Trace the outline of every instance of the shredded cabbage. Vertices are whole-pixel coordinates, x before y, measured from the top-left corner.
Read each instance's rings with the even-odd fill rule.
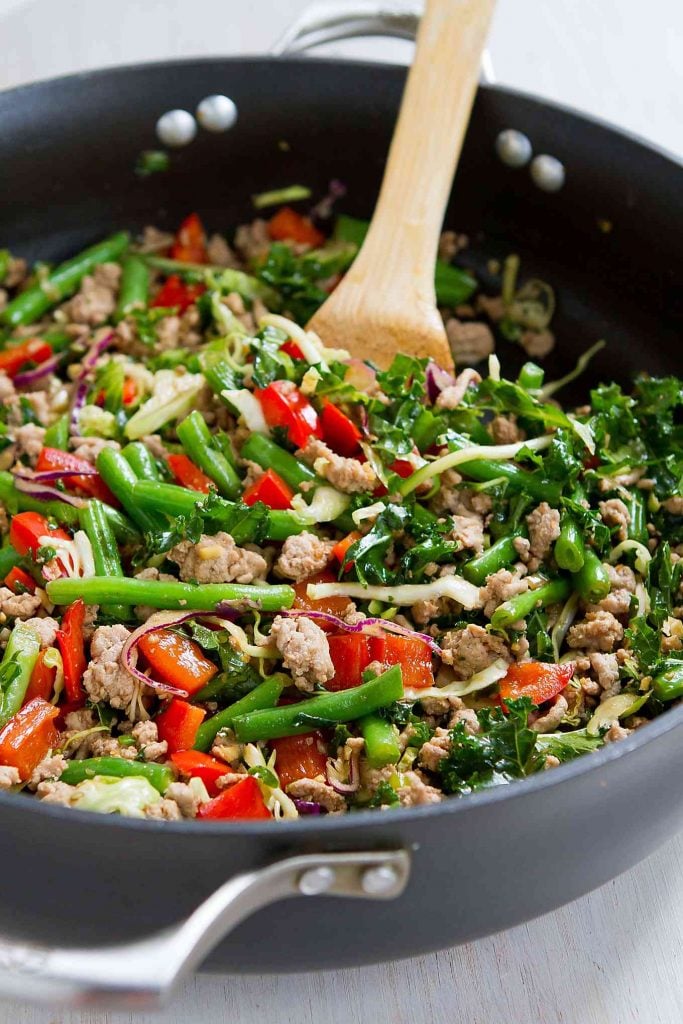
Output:
[[[432,687],[420,689],[405,689],[404,694],[407,699],[418,700],[425,697],[456,696],[461,696],[487,688],[506,676],[509,667],[506,661],[502,659],[498,659],[485,669],[466,680],[458,680],[441,687]]]
[[[261,404],[254,394],[244,387],[243,389],[226,389],[221,392],[222,396],[238,411],[248,429],[254,432],[270,436],[270,430],[265,420]]]
[[[307,596],[315,601],[333,596],[346,596],[360,600],[375,600],[398,606],[411,606],[420,601],[433,600],[443,597],[452,599],[462,604],[466,611],[481,607],[480,589],[457,575],[446,575],[426,584],[407,584],[395,586],[365,585],[359,583],[337,582],[311,584],[307,585]]]
[[[636,551],[635,566],[636,569],[641,575],[646,576],[648,564],[651,560],[652,556],[648,548],[641,543],[633,539],[629,539],[622,542],[613,549],[609,555],[609,563],[616,564],[624,552],[629,551]]]
[[[102,776],[81,782],[75,787],[76,795],[72,800],[72,804],[79,809],[99,812],[107,814],[116,813],[131,817],[143,818],[145,809],[151,805],[159,803],[162,799],[161,794],[143,776],[134,776],[118,779]]]
[[[303,496],[299,493],[292,498],[291,505],[293,517],[302,525],[314,525],[318,523],[331,522],[338,518],[346,509],[350,502],[350,498],[330,486],[322,485],[315,490],[311,502],[307,504]]]
[[[155,375],[154,386],[152,397],[146,401],[130,419],[124,429],[125,436],[133,441],[145,435],[153,433],[170,421],[178,419],[190,413],[196,404],[196,399],[205,382],[202,374],[179,373],[166,369],[158,371]]]

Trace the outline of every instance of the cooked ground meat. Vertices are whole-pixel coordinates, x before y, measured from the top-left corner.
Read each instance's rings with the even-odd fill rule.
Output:
[[[560,536],[560,512],[552,507],[546,502],[542,502],[525,518],[529,529],[530,552],[533,557],[541,561],[549,556],[553,542]]]
[[[517,573],[513,573],[506,569],[502,569],[487,577],[486,584],[480,590],[481,599],[485,616],[490,619],[497,607],[518,594],[526,592],[530,586],[527,579],[522,577]]]
[[[462,401],[467,391],[468,387],[475,386],[481,382],[481,377],[478,372],[470,368],[466,368],[459,375],[454,384],[443,389],[438,396],[436,400],[436,406],[441,409],[450,410],[457,408]]]
[[[662,502],[662,505],[665,510],[672,515],[680,516],[683,515],[683,496],[675,496],[669,498]]]
[[[420,766],[425,768],[432,772],[438,772],[441,761],[451,752],[452,744],[450,737],[450,730],[442,728],[437,728],[432,738],[422,745],[419,752],[418,759]]]
[[[44,445],[45,428],[33,423],[30,423],[14,428],[13,435],[16,445],[16,454],[18,458],[25,456],[30,464],[34,465]]]
[[[369,462],[362,463],[355,459],[342,457],[333,452],[323,441],[311,436],[306,445],[296,454],[313,467],[318,474],[339,490],[349,494],[373,491],[380,483]]]
[[[445,326],[448,339],[456,364],[478,363],[487,357],[494,351],[495,343],[493,335],[489,327],[485,324],[477,322],[464,323],[454,317],[447,320]]]
[[[25,625],[33,629],[39,637],[41,648],[46,648],[54,645],[59,625],[55,619],[48,616],[25,619]]]
[[[38,594],[25,593],[21,594],[16,594],[7,587],[0,587],[0,616],[22,619],[27,619],[34,615],[40,608],[42,603],[41,598]]]
[[[449,536],[463,548],[470,549],[480,554],[484,545],[484,522],[482,517],[477,515],[466,516],[456,515],[451,517],[452,527]]]
[[[525,439],[526,435],[524,431],[518,425],[516,416],[513,414],[509,416],[499,415],[493,418],[489,426],[489,431],[494,443],[502,445],[517,443]]]
[[[617,498],[613,498],[599,503],[599,507],[602,520],[608,527],[617,528],[614,536],[616,540],[620,542],[627,539],[630,520],[629,510],[622,500]]]
[[[588,612],[584,620],[572,626],[569,631],[567,638],[567,645],[572,648],[582,648],[588,651],[600,651],[609,652],[621,641],[624,635],[623,627],[613,614],[607,611],[601,610],[600,611]]]
[[[590,664],[592,669],[596,674],[598,683],[602,691],[602,699],[612,696],[619,691],[620,687],[619,676],[619,666],[616,655],[612,653],[607,653],[591,652],[589,656]]]
[[[95,703],[102,701],[109,704],[114,708],[125,710],[131,720],[146,716],[143,708],[141,713],[142,684],[121,665],[120,658],[125,642],[130,634],[128,629],[122,625],[97,627],[91,645],[91,661],[83,676],[83,685],[90,699]]]
[[[567,713],[568,707],[568,700],[560,693],[555,699],[553,704],[547,712],[536,719],[530,726],[535,732],[542,733],[554,732],[558,727]]]
[[[115,263],[104,263],[96,267],[92,275],[85,276],[77,294],[62,307],[68,319],[73,322],[97,326],[107,320],[114,312],[122,267]]]
[[[343,813],[346,809],[346,802],[343,796],[335,791],[332,787],[317,779],[304,778],[294,781],[287,786],[286,792],[294,799],[309,801],[319,804],[330,813]]]
[[[555,337],[552,331],[547,329],[537,330],[528,329],[523,331],[520,337],[519,342],[521,346],[530,357],[535,358],[543,358],[551,352],[555,345]]]
[[[2,765],[0,768],[0,791],[9,789],[15,785],[19,785],[22,780],[18,771],[15,767]]]
[[[467,679],[485,669],[499,658],[508,661],[512,661],[510,653],[504,641],[478,625],[471,624],[463,628],[446,633],[441,640],[443,663],[452,666],[456,679]]]
[[[221,583],[234,582],[245,584],[264,578],[267,572],[267,563],[261,554],[236,545],[230,534],[221,531],[214,535],[202,535],[198,543],[194,544],[190,541],[182,541],[169,552],[168,558],[178,564],[180,577],[183,581],[194,580],[200,583]]]
[[[297,688],[305,692],[311,692],[316,685],[321,685],[333,678],[335,671],[330,655],[329,646],[326,634],[316,623],[304,616],[293,618],[277,616],[273,622],[270,635],[278,650],[282,654],[284,667],[290,670]]]
[[[275,564],[275,569],[278,574],[284,577],[299,581],[307,578],[322,571],[329,563],[334,542],[325,540],[312,533],[305,531],[301,534],[289,536],[284,542],[281,553]]]

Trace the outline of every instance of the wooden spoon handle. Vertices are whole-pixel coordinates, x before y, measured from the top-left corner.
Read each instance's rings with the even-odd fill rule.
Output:
[[[401,307],[410,295],[420,304],[434,305],[434,271],[440,233],[456,166],[460,154],[477,85],[482,53],[495,0],[427,0],[426,10],[420,25],[414,62],[410,71],[378,201],[368,234],[349,275],[359,284],[363,280],[395,297]]]

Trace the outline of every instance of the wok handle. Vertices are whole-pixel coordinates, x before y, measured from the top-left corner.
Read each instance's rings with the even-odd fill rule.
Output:
[[[415,40],[423,6],[422,0],[366,0],[353,0],[320,0],[307,7],[271,48],[271,53],[275,56],[299,53],[320,45],[351,38],[377,36],[398,38],[410,41]],[[495,75],[489,51],[485,50],[482,59],[481,80],[489,85],[495,83]]]
[[[212,894],[185,921],[135,942],[98,948],[48,948],[0,941],[0,997],[80,1008],[102,1005],[130,1010],[156,1007],[164,1002],[181,979],[200,965],[216,944],[252,913],[274,902],[291,897],[336,896],[378,900],[394,899],[404,891],[410,871],[410,856],[405,850],[393,851],[311,854],[286,858],[262,868],[233,877]]]

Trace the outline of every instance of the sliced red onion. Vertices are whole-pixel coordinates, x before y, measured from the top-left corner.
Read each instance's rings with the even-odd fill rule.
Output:
[[[31,479],[22,475],[16,474],[14,479],[16,488],[23,493],[30,495],[38,500],[45,501],[59,501],[68,504],[77,508],[81,508],[87,506],[87,500],[70,495],[46,484],[40,481]]]
[[[14,378],[14,385],[20,388],[27,386],[32,384],[53,372],[59,367],[61,355],[54,355],[46,360],[35,368],[16,374]]]
[[[110,331],[97,340],[90,348],[83,358],[79,375],[76,379],[76,386],[70,412],[70,435],[75,436],[81,436],[78,424],[80,411],[85,404],[91,376],[98,359],[115,338],[114,332]]]
[[[433,403],[441,392],[446,388],[456,384],[456,378],[433,361],[428,363],[426,370],[426,389],[429,400]]]
[[[418,639],[427,644],[434,654],[441,655],[441,649],[436,641],[431,636],[379,617],[364,618],[353,624],[348,623],[332,614],[314,610],[291,609],[278,612],[281,616],[290,617],[303,616],[315,620],[324,621],[340,629],[353,633],[373,632],[378,636],[378,630],[392,633],[414,639]]]
[[[235,610],[232,606],[222,610],[219,605],[215,610],[209,612],[193,610],[185,612],[167,611],[160,611],[153,614],[128,637],[121,652],[120,659],[122,666],[132,675],[141,682],[155,690],[184,697],[189,696],[187,691],[152,679],[137,668],[137,647],[142,637],[160,629],[174,627],[192,619],[211,618],[219,618],[232,620]]]
[[[96,467],[90,466],[88,469],[52,470],[28,473],[22,471],[15,473],[15,477],[21,479],[36,482],[47,483],[55,481],[60,481],[66,478],[77,476],[97,476],[98,474]]]
[[[321,815],[327,813],[326,809],[322,807],[322,805],[316,802],[295,798],[294,797],[293,802],[299,814],[303,816],[316,815]]]
[[[332,216],[334,203],[340,198],[345,197],[347,190],[346,185],[337,179],[334,179],[329,182],[328,193],[316,204],[311,208],[310,213],[311,218],[316,221],[326,221]]]
[[[328,758],[326,763],[325,774],[328,785],[338,793],[342,795],[354,793],[358,791],[360,787],[360,750],[354,750],[351,755],[348,761],[348,781],[343,781],[339,773],[340,759]]]

